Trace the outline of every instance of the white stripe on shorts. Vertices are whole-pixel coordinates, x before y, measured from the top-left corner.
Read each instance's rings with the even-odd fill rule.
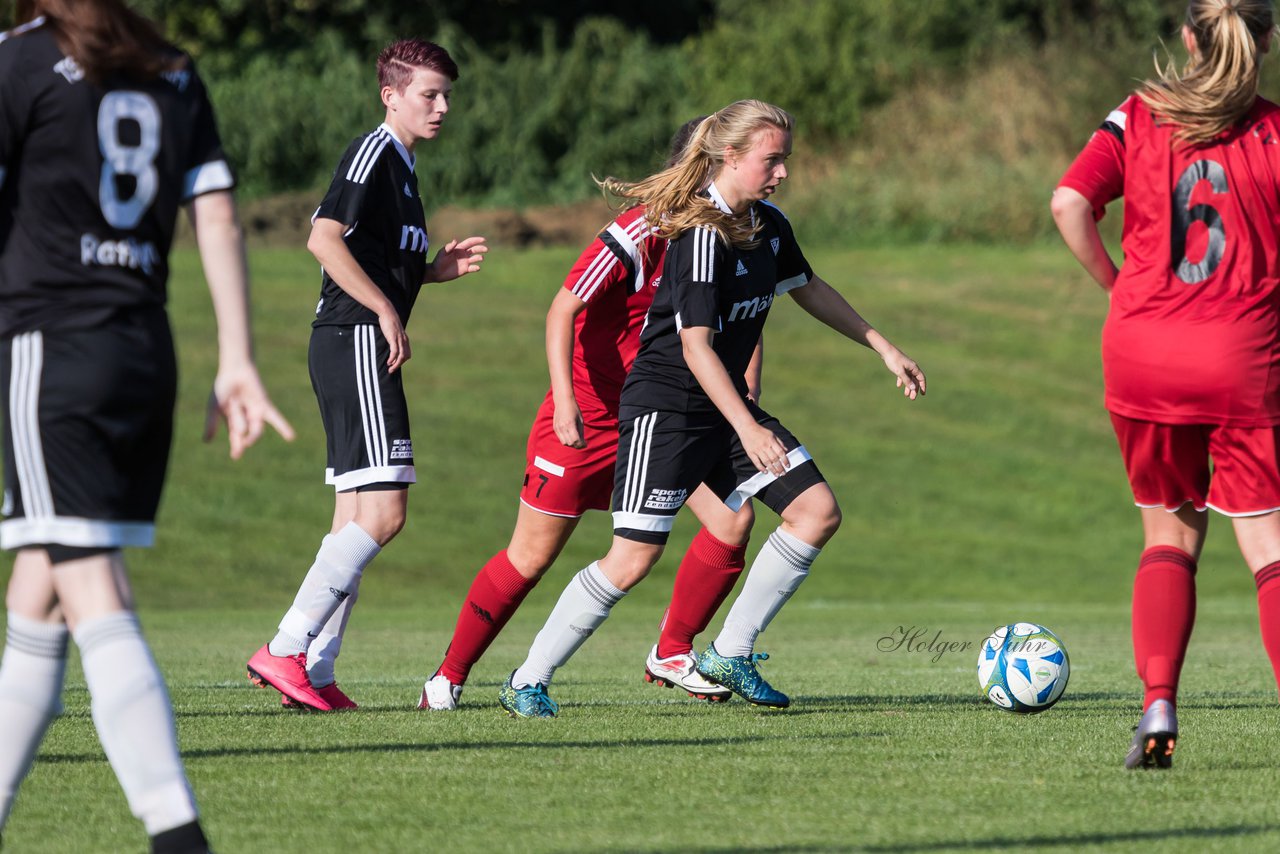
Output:
[[[565,467],[554,463],[540,456],[535,456],[533,464],[536,467],[558,477],[563,477],[565,473]]]
[[[23,515],[28,519],[54,517],[54,508],[39,428],[39,392],[43,363],[43,341],[41,331],[16,335],[12,342],[9,408],[17,476],[22,497]]]
[[[356,381],[365,440],[366,453],[370,467],[384,467],[390,464],[387,435],[381,399],[377,358],[376,335],[380,334],[380,329],[367,324],[354,327],[354,340]]]
[[[747,500],[757,494],[760,490],[780,478],[768,471],[758,473],[739,485],[732,494],[725,499],[724,503],[730,510],[737,512]],[[787,458],[789,462],[788,472],[804,462],[812,459],[805,447],[801,445],[787,453]]]
[[[653,412],[635,419],[627,463],[627,470],[624,483],[622,510],[633,513],[639,511],[644,492],[644,474],[647,470],[647,457],[651,442],[651,436],[658,412]]]
[[[155,525],[148,522],[116,522],[70,517],[11,518],[0,524],[0,548],[13,549],[52,543],[81,548],[149,547],[153,545]]]
[[[628,529],[655,532],[669,533],[673,527],[675,516],[653,515],[619,511],[612,514],[614,529]]]

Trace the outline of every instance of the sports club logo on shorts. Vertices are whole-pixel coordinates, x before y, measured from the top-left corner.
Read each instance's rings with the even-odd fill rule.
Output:
[[[689,493],[684,489],[673,490],[655,488],[650,493],[644,504],[645,509],[662,510],[677,510],[685,503]]]
[[[390,460],[401,460],[413,458],[413,453],[411,439],[396,439],[392,441],[390,456]]]

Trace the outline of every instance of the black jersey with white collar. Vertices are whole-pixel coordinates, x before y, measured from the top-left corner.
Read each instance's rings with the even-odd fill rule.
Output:
[[[380,288],[396,309],[402,324],[406,325],[425,276],[428,242],[425,218],[411,156],[386,124],[352,141],[337,167],[331,185],[313,217],[333,220],[348,226],[343,238],[350,252],[369,278]],[[314,326],[377,324],[377,315],[353,299],[324,270]]]
[[[175,52],[175,69],[150,80],[111,78],[99,85],[89,82],[77,62],[62,53],[49,27],[39,20],[0,36],[0,336],[38,330],[94,327],[120,308],[165,305],[169,254],[178,208],[199,194],[232,188],[234,180],[223,153],[208,95],[189,58]]]
[[[668,245],[662,278],[642,331],[640,350],[623,390],[621,405],[676,412],[715,412],[715,408],[685,363],[679,335],[682,328],[707,327],[715,331],[713,347],[741,394],[747,393],[744,375],[775,297],[808,283],[813,274],[783,213],[772,204],[757,202],[751,208],[752,217],[761,225],[755,249],[739,249],[724,243],[709,226],[690,229]]]

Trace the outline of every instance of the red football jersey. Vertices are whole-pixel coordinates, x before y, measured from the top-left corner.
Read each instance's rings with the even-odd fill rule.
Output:
[[[1107,409],[1130,418],[1166,423],[1258,427],[1280,424],[1280,235],[1280,107],[1260,98],[1244,120],[1209,144],[1172,144],[1173,126],[1159,123],[1135,95],[1110,114],[1060,182],[1091,200],[1099,218],[1106,203],[1124,196],[1123,259],[1103,333],[1102,349]]]
[[[573,386],[579,407],[587,421],[609,418],[616,421],[622,385],[638,351],[640,332],[661,276],[667,241],[655,236],[644,216],[644,207],[636,206],[623,213],[601,232],[575,263],[563,286],[588,305],[576,318],[573,366]]]

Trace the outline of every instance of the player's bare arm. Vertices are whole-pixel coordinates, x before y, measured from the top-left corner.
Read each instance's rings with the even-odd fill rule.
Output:
[[[423,283],[439,283],[454,280],[470,273],[478,273],[488,249],[485,238],[481,236],[473,236],[462,240],[452,240],[438,251],[431,264],[427,266]]]
[[[389,345],[388,371],[393,372],[411,358],[410,344],[396,309],[378,286],[373,283],[348,248],[342,236],[350,227],[334,220],[318,218],[314,222],[306,246],[336,284],[353,299],[377,315],[380,328]]]
[[[1091,277],[1108,293],[1112,290],[1118,271],[1103,242],[1097,226],[1092,203],[1082,194],[1073,188],[1060,186],[1054,192],[1051,204],[1052,215],[1064,241],[1073,255]]]
[[[546,318],[546,350],[554,408],[553,425],[557,438],[566,446],[580,449],[587,447],[582,416],[573,389],[572,369],[575,323],[577,317],[588,305],[569,290],[561,288],[553,301]]]
[[[228,190],[199,195],[189,208],[217,322],[219,363],[208,405],[204,434],[205,442],[212,439],[221,420],[227,423],[231,458],[236,459],[261,436],[265,424],[270,424],[286,441],[294,438],[293,428],[272,403],[260,379],[253,357],[247,265],[242,234],[233,197]]]
[[[708,327],[686,327],[680,331],[681,346],[686,363],[703,390],[740,437],[744,448],[757,468],[781,476],[789,466],[786,449],[781,440],[769,430],[759,425],[741,398],[721,360],[712,348],[715,332]]]
[[[807,285],[789,291],[790,295],[808,313],[848,338],[876,352],[897,380],[897,387],[902,388],[906,397],[913,400],[926,393],[926,377],[920,366],[876,330],[851,306],[839,292],[819,277],[814,276]]]

